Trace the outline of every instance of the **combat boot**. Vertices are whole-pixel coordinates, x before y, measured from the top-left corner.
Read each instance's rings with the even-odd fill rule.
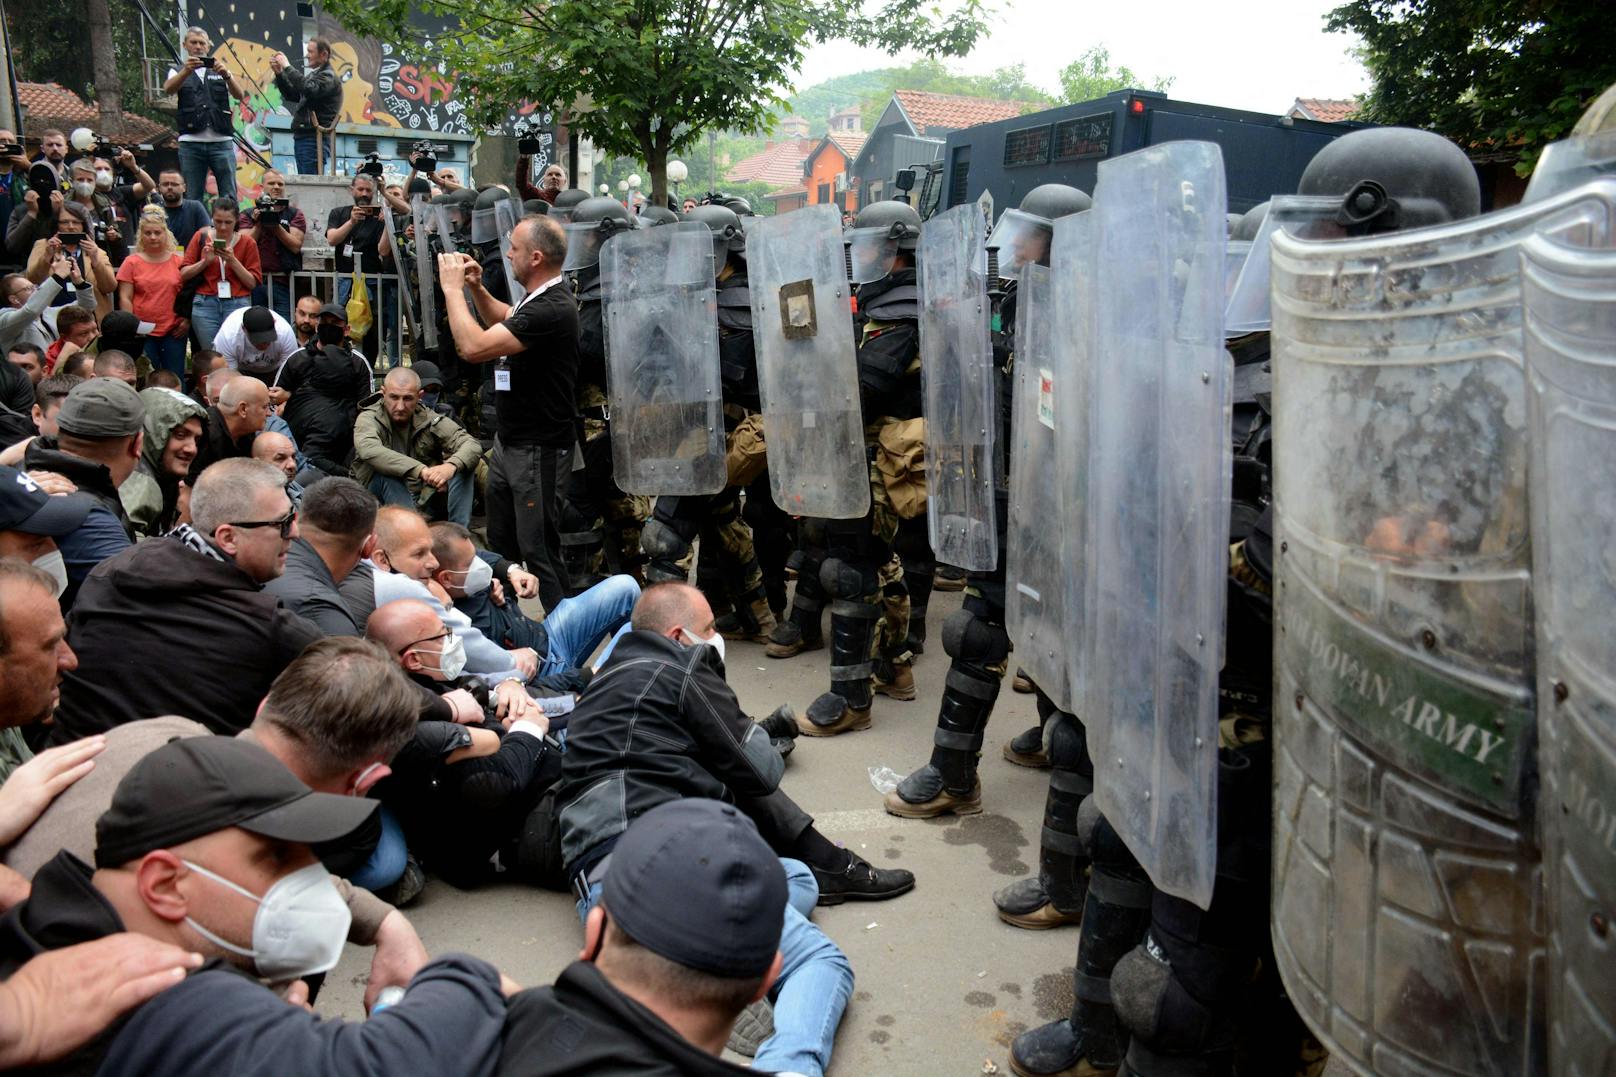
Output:
[[[939,564],[936,569],[933,585],[934,590],[944,592],[959,592],[964,590],[966,586],[966,573],[962,570],[949,566]]]
[[[1082,906],[1074,910],[1063,910],[1055,905],[1046,888],[1041,871],[1038,875],[1029,876],[998,890],[993,896],[993,901],[1000,919],[1009,925],[1029,930],[1045,930],[1070,925],[1080,925],[1082,918]]]
[[[958,815],[979,814],[982,810],[980,781],[975,779],[969,791],[961,793],[951,791],[944,787],[940,776],[929,764],[904,780],[897,790],[887,794],[884,800],[885,810],[890,814],[906,818],[930,818],[950,813]],[[935,789],[934,793],[924,799],[912,801],[907,796],[922,796],[931,789]]]
[[[751,597],[745,596],[725,615],[715,618],[715,627],[724,638],[731,640],[742,640],[766,644],[771,642],[773,632],[778,626],[774,615],[768,604],[766,597],[760,592],[754,592]]]
[[[1003,745],[1002,753],[1005,760],[1019,766],[1037,769],[1045,769],[1051,765],[1049,757],[1043,748],[1043,727],[1031,727]]]
[[[869,728],[872,696],[872,664],[870,657],[880,607],[873,602],[838,598],[832,605],[831,632],[831,689],[812,702],[805,715],[798,719],[799,730],[805,735],[822,737]]]
[[[1012,687],[1013,691],[1020,694],[1032,694],[1037,690],[1034,683],[1024,670],[1018,668],[1013,676]]]
[[[1120,1057],[1113,1061],[1093,1061],[1089,1056],[1092,1050],[1084,1043],[1084,1038],[1069,1019],[1063,1019],[1020,1034],[1010,1045],[1010,1069],[1020,1077],[1110,1077],[1118,1072]]]
[[[890,659],[882,658],[876,660],[873,665],[873,691],[899,701],[913,701],[917,695],[912,664],[908,662],[898,663]]]
[[[789,658],[806,651],[823,649],[824,645],[822,630],[823,593],[819,585],[817,570],[798,580],[790,610],[786,618],[777,622],[768,637],[765,653],[770,658]]]

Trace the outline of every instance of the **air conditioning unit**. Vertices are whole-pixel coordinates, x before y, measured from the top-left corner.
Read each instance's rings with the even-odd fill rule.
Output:
[[[836,175],[836,194],[847,194],[847,172],[838,172]]]

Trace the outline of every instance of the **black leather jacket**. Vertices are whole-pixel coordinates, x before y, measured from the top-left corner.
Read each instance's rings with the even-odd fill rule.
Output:
[[[342,97],[342,85],[328,61],[305,74],[289,67],[274,75],[274,82],[287,102],[297,104],[293,119],[292,130],[300,134],[313,134],[316,120],[320,127],[331,128],[340,112]]]

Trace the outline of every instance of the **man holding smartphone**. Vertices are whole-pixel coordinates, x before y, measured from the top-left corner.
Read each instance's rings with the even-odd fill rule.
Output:
[[[397,283],[394,274],[392,253],[380,215],[381,200],[377,192],[377,177],[361,171],[353,177],[350,189],[353,205],[334,208],[329,213],[326,237],[334,251],[334,264],[337,275],[337,304],[346,305],[352,290],[352,276],[355,269],[366,278],[374,317],[372,327],[364,334],[363,351],[368,357],[383,355],[383,341],[397,341],[396,321]],[[388,351],[388,365],[396,364],[396,353]],[[388,274],[384,279],[372,274]]]
[[[329,130],[334,127],[342,102],[342,85],[331,64],[331,48],[328,39],[318,37],[310,39],[305,48],[306,68],[302,73],[293,68],[284,53],[276,53],[270,61],[275,83],[286,103],[295,107],[292,127],[297,170],[300,175],[313,175],[320,171],[320,155],[318,149],[319,129]],[[327,137],[324,156],[326,165],[330,166],[335,154],[333,134]]]
[[[170,70],[163,92],[178,95],[179,160],[188,198],[203,201],[207,177],[212,172],[220,199],[236,199],[236,163],[230,98],[244,100],[248,94],[236,75],[210,55],[211,43],[208,33],[197,25],[186,30],[182,43],[187,55],[182,66]]]

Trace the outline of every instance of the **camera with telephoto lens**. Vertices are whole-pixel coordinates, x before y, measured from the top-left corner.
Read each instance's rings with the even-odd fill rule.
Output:
[[[0,145],[0,158],[11,157],[21,157],[25,155],[25,150],[21,143],[17,142],[9,142]]]
[[[276,198],[265,195],[259,198],[256,203],[257,219],[260,224],[271,227],[280,223],[281,216],[289,209],[290,203],[288,198]]]
[[[69,142],[73,149],[87,155],[104,157],[113,161],[124,152],[124,147],[110,141],[88,128],[75,128],[69,137]]]
[[[518,138],[517,147],[518,154],[525,156],[532,156],[543,151],[544,144],[534,127],[526,121],[520,121],[515,125],[514,132]]]
[[[379,180],[385,172],[378,153],[373,153],[364,154],[363,161],[356,170],[356,175],[363,175],[372,177]]]
[[[412,155],[411,162],[414,168],[418,171],[430,174],[436,171],[438,167],[438,156],[439,148],[429,141],[424,140],[415,142],[412,146]]]

